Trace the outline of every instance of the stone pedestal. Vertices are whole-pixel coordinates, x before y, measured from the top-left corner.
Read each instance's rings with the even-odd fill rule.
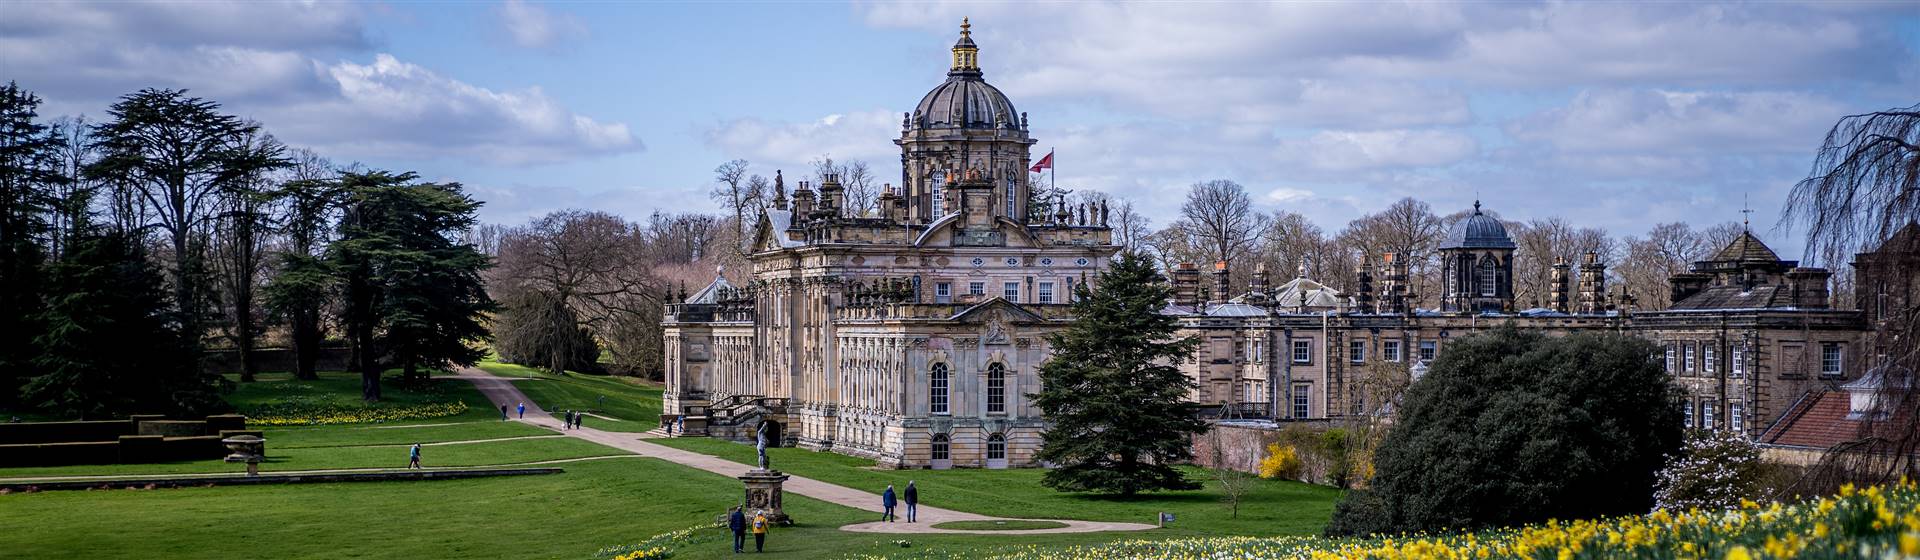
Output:
[[[738,478],[743,482],[745,489],[745,499],[743,511],[750,520],[756,511],[764,511],[769,522],[781,525],[791,525],[793,520],[784,513],[782,502],[783,484],[790,476],[776,470],[764,469],[755,469]]]
[[[264,439],[260,437],[251,435],[240,435],[220,440],[232,452],[225,458],[226,462],[257,462],[264,457]]]

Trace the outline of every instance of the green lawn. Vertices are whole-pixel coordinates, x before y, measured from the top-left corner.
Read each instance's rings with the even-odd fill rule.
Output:
[[[580,374],[555,375],[541,370],[513,364],[484,361],[478,367],[496,375],[516,379],[514,384],[543,409],[555,415],[562,415],[567,410],[584,410],[615,419],[609,420],[589,416],[584,421],[585,426],[602,430],[624,432],[644,432],[657,427],[661,408],[661,388],[656,385],[643,385],[623,377]]]
[[[1184,535],[1316,535],[1325,528],[1340,490],[1290,481],[1256,481],[1243,497],[1238,517],[1234,518],[1219,489],[1201,468],[1188,469],[1190,478],[1206,481],[1203,490],[1153,493],[1131,498],[1057,492],[1040,485],[1043,469],[878,470],[870,460],[792,448],[769,449],[772,467],[786,472],[878,493],[891,483],[899,490],[910,480],[916,481],[921,504],[1001,517],[1046,519],[1050,518],[1153,523],[1158,512],[1173,512],[1177,518],[1164,533]],[[650,441],[746,463],[756,460],[753,446],[706,438],[664,438]]]

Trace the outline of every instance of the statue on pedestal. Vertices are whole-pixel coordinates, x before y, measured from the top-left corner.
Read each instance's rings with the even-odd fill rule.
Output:
[[[758,456],[758,466],[760,470],[769,470],[769,459],[766,450],[768,446],[768,422],[763,420],[759,425],[756,432],[756,448]]]

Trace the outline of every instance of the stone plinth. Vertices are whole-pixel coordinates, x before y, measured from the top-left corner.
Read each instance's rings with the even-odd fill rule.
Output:
[[[221,440],[231,452],[225,459],[226,462],[246,462],[255,464],[264,457],[264,439],[250,434],[235,436]]]
[[[755,469],[738,478],[743,482],[745,489],[745,500],[743,510],[750,520],[756,511],[764,511],[769,522],[784,525],[792,525],[792,519],[784,513],[782,502],[783,484],[790,476],[776,470]]]

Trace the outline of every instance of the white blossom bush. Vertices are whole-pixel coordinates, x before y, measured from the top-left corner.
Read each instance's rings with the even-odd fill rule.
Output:
[[[1740,506],[1743,499],[1752,500],[1759,489],[1762,472],[1759,449],[1745,437],[1734,432],[1713,430],[1690,432],[1680,453],[1671,458],[1657,476],[1655,499],[1657,508],[1680,511],[1696,508],[1705,510],[1718,509],[1732,509]]]

